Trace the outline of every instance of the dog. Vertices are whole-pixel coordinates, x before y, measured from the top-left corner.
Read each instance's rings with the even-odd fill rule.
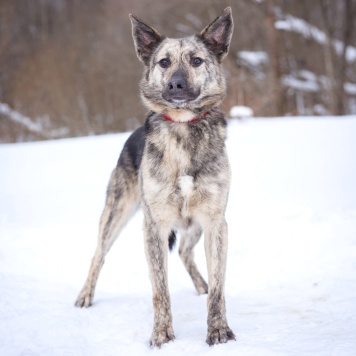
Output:
[[[227,123],[225,116],[218,108],[225,96],[226,84],[221,63],[227,55],[233,31],[233,21],[230,6],[209,25],[195,36],[177,39],[167,38],[138,18],[130,14],[134,44],[138,58],[144,64],[144,74],[140,84],[141,98],[150,111],[147,115],[145,125],[134,131],[125,144],[108,184],[106,202],[100,221],[98,242],[87,279],[75,303],[76,307],[88,307],[92,304],[96,283],[106,255],[123,227],[140,205],[144,211],[144,243],[153,291],[154,322],[150,345],[155,348],[174,339],[167,275],[167,265],[168,249],[173,247],[178,232],[180,237],[179,254],[199,295],[208,293],[208,328],[206,341],[210,346],[236,339],[227,323],[224,290],[227,250],[227,226],[225,215],[230,183],[230,168],[225,146]],[[208,270],[208,285],[199,272],[193,258],[193,248],[199,240],[203,231]]]

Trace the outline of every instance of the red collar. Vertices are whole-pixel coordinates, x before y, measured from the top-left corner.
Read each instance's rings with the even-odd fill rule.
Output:
[[[192,122],[202,118],[207,115],[208,112],[204,112],[202,115],[194,117],[191,119],[187,121],[183,122],[175,121],[169,116],[165,114],[162,114],[162,115],[165,119],[173,122],[182,123]]]

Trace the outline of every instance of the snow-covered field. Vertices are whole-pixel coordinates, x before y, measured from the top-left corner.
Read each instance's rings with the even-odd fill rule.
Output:
[[[85,278],[96,242],[98,219],[103,206],[107,180],[128,134],[0,146],[0,356],[57,356],[166,355],[197,355],[286,356],[317,355],[356,356],[356,117],[329,118],[310,118],[251,120],[230,123],[228,149],[233,171],[233,177],[227,216],[229,227],[229,249],[226,290],[228,320],[237,337],[237,341],[209,348],[205,343],[206,331],[206,296],[197,296],[190,279],[178,257],[177,249],[170,255],[169,276],[176,341],[163,346],[161,350],[151,350],[148,346],[152,323],[151,290],[143,248],[141,211],[134,217],[110,252],[98,283],[95,304],[90,309],[76,309],[73,304]],[[206,270],[202,240],[196,248],[196,261],[206,277]]]

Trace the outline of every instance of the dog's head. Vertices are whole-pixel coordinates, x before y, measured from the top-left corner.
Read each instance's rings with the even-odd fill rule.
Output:
[[[149,109],[161,113],[170,110],[188,110],[194,112],[201,112],[219,105],[224,97],[226,88],[225,80],[220,63],[228,52],[233,30],[233,23],[230,6],[223,11],[221,15],[217,18],[200,33],[193,36],[179,39],[171,39],[163,36],[153,28],[147,25],[136,17],[130,15],[135,46],[138,57],[145,66],[145,73],[141,83],[141,93],[143,101]]]

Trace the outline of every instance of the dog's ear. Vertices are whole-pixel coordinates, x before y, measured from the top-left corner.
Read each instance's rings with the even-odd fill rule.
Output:
[[[215,54],[219,62],[227,55],[233,31],[233,23],[231,7],[227,7],[222,13],[219,17],[218,17],[209,25],[198,35],[203,41],[211,52]]]
[[[152,54],[159,44],[165,37],[163,36],[157,31],[153,28],[147,25],[138,18],[130,14],[130,18],[132,25],[132,33],[136,50],[137,55],[140,60],[146,65],[148,65],[150,58]]]

